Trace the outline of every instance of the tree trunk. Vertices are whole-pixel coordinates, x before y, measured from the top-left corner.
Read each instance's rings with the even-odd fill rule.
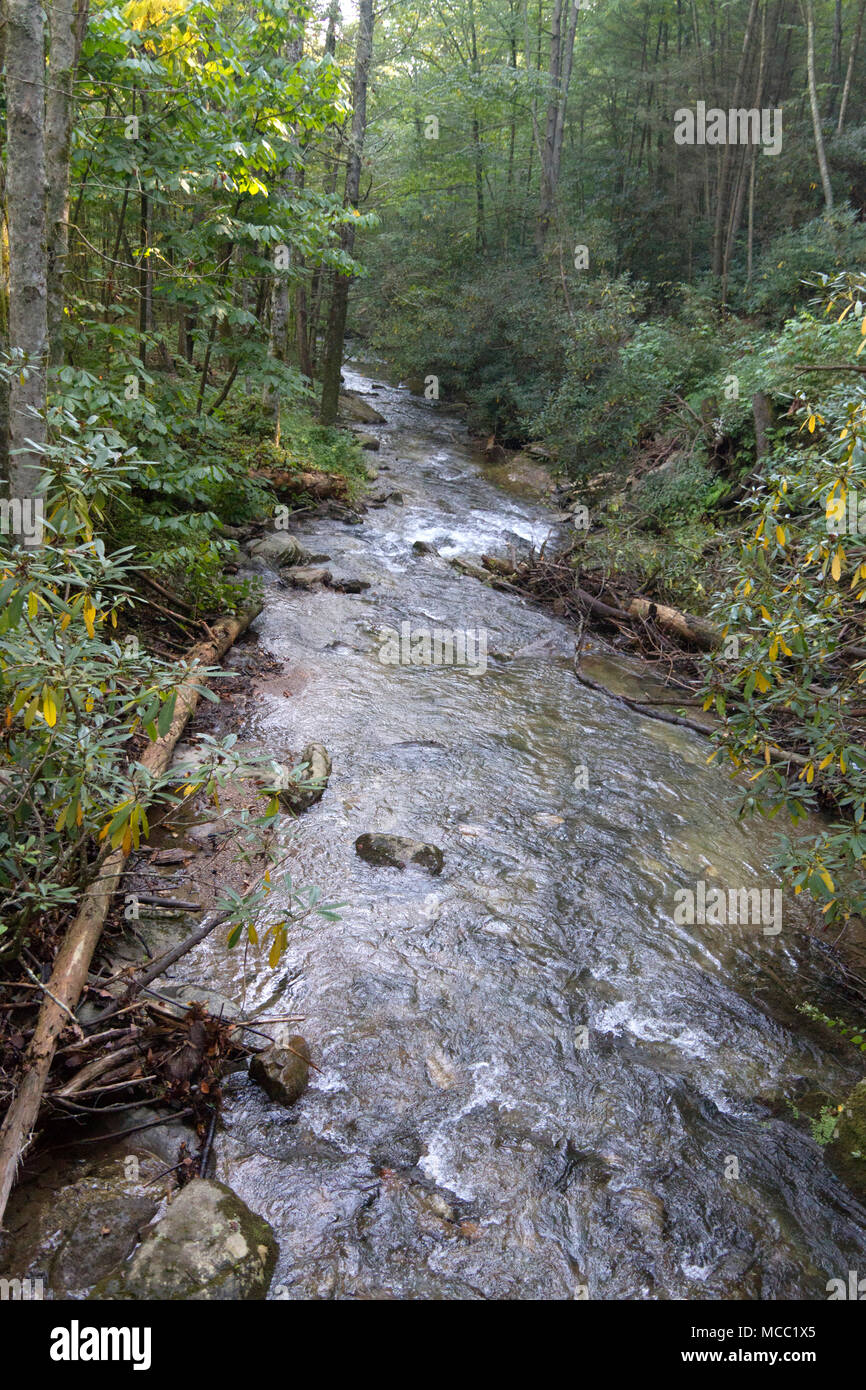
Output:
[[[47,184],[48,290],[48,314],[49,360],[53,366],[63,361],[64,279],[69,242],[69,168],[71,136],[74,112],[73,93],[76,68],[87,22],[88,0],[56,0],[48,9],[50,80],[46,93],[45,156]]]
[[[722,276],[724,244],[723,238],[732,147],[728,142],[724,147],[718,187],[712,254],[712,272],[717,278]],[[736,74],[732,100],[730,104],[732,108],[739,108],[745,76],[747,59],[757,11],[758,0],[751,0],[739,62]]]
[[[852,39],[845,82],[843,90],[836,131],[838,135],[842,132],[847,105],[850,94],[855,61],[860,42],[866,9],[866,0],[861,0],[857,23],[853,34]]]
[[[833,195],[826,158],[817,93],[815,66],[814,19],[813,0],[806,0],[805,7],[807,30],[807,64],[809,97],[817,158],[824,196],[826,212],[832,211],[833,206]]]
[[[368,78],[372,52],[373,24],[373,0],[360,0],[354,81],[352,126],[347,167],[345,202],[347,211],[354,212],[359,196],[362,154],[366,128],[366,106]],[[349,289],[349,277],[341,274],[335,280],[328,321],[320,416],[322,424],[333,424],[337,414]],[[350,219],[341,230],[341,247],[350,257],[354,249],[355,229]]]
[[[44,16],[39,0],[8,0],[6,53],[7,119],[7,184],[9,247],[9,340],[12,351],[22,354],[22,370],[12,372],[9,406],[9,497],[23,499],[33,497],[40,479],[41,453],[37,447],[46,441],[47,269],[46,235],[45,108],[45,55]]]

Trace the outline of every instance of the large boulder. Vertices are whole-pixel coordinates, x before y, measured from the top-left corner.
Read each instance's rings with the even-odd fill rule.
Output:
[[[252,1212],[230,1188],[216,1181],[195,1179],[182,1189],[160,1219],[145,1231],[143,1239],[129,1261],[119,1266],[95,1287],[90,1298],[145,1301],[164,1300],[206,1301],[211,1300],[262,1300],[267,1294],[279,1251],[270,1225]]]
[[[401,836],[377,833],[364,833],[355,840],[356,853],[364,860],[376,866],[388,866],[403,869],[409,864],[417,865],[436,875],[440,873],[444,864],[444,855],[438,847]]]
[[[279,791],[279,799],[284,808],[298,814],[308,809],[322,798],[330,776],[332,765],[327,749],[321,743],[309,743],[303,750],[299,762],[305,766],[303,778],[311,786],[300,786],[284,777],[285,784]]]
[[[251,556],[261,559],[265,564],[276,569],[289,565],[300,565],[306,558],[306,553],[296,538],[285,532],[273,532],[248,543],[246,549]]]
[[[296,1102],[308,1084],[310,1055],[308,1044],[302,1036],[297,1034],[290,1035],[284,1030],[280,1030],[271,1046],[256,1054],[250,1061],[249,1076],[263,1088],[271,1100],[288,1107]]]
[[[385,417],[365,401],[356,395],[348,393],[341,393],[339,397],[339,413],[347,419],[366,424],[375,424],[386,423]]]

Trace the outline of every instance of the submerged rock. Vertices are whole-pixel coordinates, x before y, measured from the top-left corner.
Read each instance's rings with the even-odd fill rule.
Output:
[[[288,565],[299,565],[306,559],[306,553],[297,539],[289,534],[282,532],[274,532],[250,542],[246,548],[249,554],[263,561],[269,566],[276,568]]]
[[[332,765],[327,749],[321,743],[309,743],[302,751],[300,762],[307,766],[303,774],[305,782],[316,784],[307,788],[285,778],[286,784],[278,793],[280,801],[285,808],[297,814],[308,809],[322,798],[330,776]]]
[[[306,1040],[299,1034],[288,1035],[283,1029],[278,1034],[273,1044],[252,1058],[249,1067],[250,1078],[259,1084],[273,1101],[288,1107],[297,1101],[308,1084],[310,1053]]]
[[[364,833],[355,840],[355,850],[361,858],[374,865],[396,867],[402,870],[410,863],[426,869],[433,875],[440,874],[444,864],[444,855],[438,847],[404,837],[388,834]]]
[[[258,1300],[266,1297],[279,1249],[269,1224],[254,1213],[224,1183],[196,1178],[183,1189],[156,1223],[149,1227],[133,1256],[98,1284],[90,1296],[94,1299],[170,1300]]]

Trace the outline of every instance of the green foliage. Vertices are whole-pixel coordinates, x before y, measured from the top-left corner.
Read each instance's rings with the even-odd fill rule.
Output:
[[[615,282],[589,283],[573,316],[562,380],[529,428],[553,442],[569,475],[581,478],[600,466],[623,465],[629,452],[656,427],[663,406],[675,398],[686,396],[724,360],[726,335],[705,301],[689,294],[683,307],[666,319],[637,322],[645,306],[645,286],[634,285],[625,277]]]
[[[660,532],[695,521],[713,507],[729,491],[725,480],[719,478],[701,459],[689,458],[681,466],[675,457],[670,468],[653,472],[641,485],[636,501],[636,509],[644,526],[651,531]]]
[[[799,1011],[815,1022],[821,1023],[828,1028],[836,1030],[853,1046],[861,1051],[866,1053],[866,1025],[857,1026],[846,1023],[842,1018],[832,1017],[806,1002],[798,1006]]]
[[[834,274],[861,263],[866,259],[866,227],[852,209],[844,207],[784,232],[773,240],[757,261],[752,281],[735,291],[733,301],[750,313],[760,315],[773,322],[788,318],[812,296],[814,280],[821,273]]]
[[[842,330],[848,341],[839,372],[802,374],[804,396],[795,405],[796,436],[783,438],[742,504],[744,537],[716,612],[724,623],[725,650],[710,662],[706,700],[724,720],[716,753],[750,774],[743,810],[774,816],[783,810],[801,830],[783,841],[782,865],[796,893],[806,890],[820,903],[828,921],[866,911],[866,896],[861,869],[866,850],[866,749],[861,713],[866,662],[855,650],[866,592],[866,528],[861,528],[857,500],[866,497],[866,392],[858,375],[843,369],[863,350],[866,279],[861,275],[840,275],[827,285],[828,310],[835,314],[834,339]],[[798,339],[819,338],[822,330],[798,319],[791,330]],[[832,824],[804,826],[809,811],[832,810]],[[780,752],[793,751],[799,770],[792,781]]]

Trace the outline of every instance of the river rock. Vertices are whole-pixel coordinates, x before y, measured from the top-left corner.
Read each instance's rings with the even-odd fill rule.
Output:
[[[341,393],[339,397],[339,412],[346,418],[365,424],[377,424],[386,423],[385,417],[366,402],[354,394],[346,393]]]
[[[306,553],[296,538],[285,532],[273,532],[250,542],[246,547],[248,554],[262,560],[271,567],[278,569],[286,565],[299,565],[306,559]]]
[[[310,1055],[308,1044],[302,1036],[297,1034],[287,1036],[281,1032],[271,1046],[256,1054],[250,1061],[249,1070],[250,1078],[259,1084],[273,1101],[288,1107],[296,1102],[308,1084]]]
[[[304,781],[316,783],[313,787],[299,787],[293,780],[279,791],[279,799],[284,808],[298,814],[308,809],[322,798],[330,776],[332,765],[327,749],[321,743],[309,743],[303,750],[299,761],[308,766],[304,774]]]
[[[392,866],[402,870],[410,863],[426,869],[433,875],[440,874],[444,864],[444,855],[438,847],[408,838],[389,834],[364,833],[355,840],[356,853],[363,859],[376,866]]]
[[[90,1296],[94,1299],[163,1300],[262,1300],[266,1296],[278,1255],[278,1247],[269,1223],[253,1213],[224,1183],[196,1178],[184,1187],[157,1222],[150,1226],[132,1257],[98,1284]]]
[[[331,571],[325,568],[313,567],[292,568],[288,577],[293,586],[310,590],[321,584],[330,585],[332,577]]]
[[[357,434],[355,438],[357,442],[363,450],[370,452],[378,452],[381,446],[380,441],[377,437],[367,434]]]

